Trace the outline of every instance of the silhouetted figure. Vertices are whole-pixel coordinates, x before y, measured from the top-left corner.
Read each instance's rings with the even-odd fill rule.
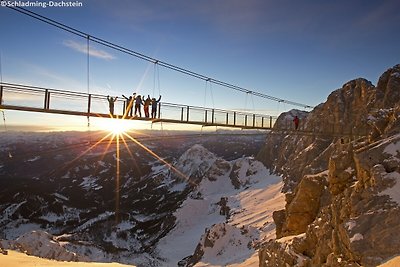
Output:
[[[114,97],[107,96],[107,99],[109,103],[109,111],[111,115],[114,115],[114,104],[116,101],[118,97],[112,98]]]
[[[299,124],[299,120],[298,116],[295,116],[295,118],[293,120],[295,127],[296,131],[298,128]]]
[[[152,101],[149,95],[148,96],[146,100],[145,98],[144,105],[144,109],[145,117],[148,118],[149,118],[149,106],[151,105]]]
[[[133,103],[136,93],[134,93],[133,96],[125,97],[127,96],[122,95],[126,100],[124,104],[125,115],[128,116],[132,116],[133,108]]]
[[[139,113],[139,117],[141,117],[141,113],[140,106],[144,104],[143,103],[142,99],[140,95],[138,95],[135,99],[135,110],[134,114],[136,117],[138,112]]]
[[[157,117],[157,106],[161,99],[161,95],[160,95],[158,100],[157,100],[154,98],[152,98],[151,103],[152,107],[151,116],[153,119]]]

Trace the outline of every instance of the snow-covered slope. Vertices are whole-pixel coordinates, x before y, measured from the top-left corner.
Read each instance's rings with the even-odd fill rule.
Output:
[[[195,146],[184,155],[190,154],[192,159],[202,158],[202,161],[194,161],[191,166],[205,166],[200,168],[203,178],[195,190],[174,214],[176,218],[176,226],[168,235],[159,241],[156,251],[161,266],[192,265],[197,263],[198,266],[234,266],[252,257],[253,266],[258,266],[258,262],[255,248],[258,242],[275,236],[272,212],[284,207],[284,199],[280,191],[282,186],[280,177],[269,174],[268,170],[259,162],[247,157],[228,162],[211,155],[200,146]],[[193,173],[186,163],[184,173]],[[251,266],[248,260],[245,266]]]

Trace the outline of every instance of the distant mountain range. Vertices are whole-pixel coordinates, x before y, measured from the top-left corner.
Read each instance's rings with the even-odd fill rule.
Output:
[[[194,264],[202,259],[203,255],[209,257],[201,239],[205,229],[213,229],[213,225],[228,224],[236,229],[236,223],[230,225],[231,215],[243,213],[241,201],[234,196],[252,188],[279,182],[279,177],[268,178],[269,174],[263,165],[251,158],[257,153],[265,137],[256,135],[229,135],[222,133],[214,136],[165,138],[157,136],[142,143],[165,161],[171,163],[173,167],[166,165],[137,145],[130,143],[127,150],[122,141],[119,156],[119,175],[117,180],[117,152],[115,142],[107,148],[107,142],[88,150],[100,133],[90,137],[85,133],[16,133],[9,132],[1,137],[2,141],[0,163],[0,229],[3,247],[22,250],[32,255],[61,260],[86,261],[116,261],[146,266],[174,266],[178,264]],[[250,230],[242,223],[243,229],[238,228],[238,233],[243,233],[246,250],[238,258],[249,257],[255,252],[254,245],[260,237],[259,229]],[[279,194],[280,186],[274,188],[274,194]],[[271,212],[267,222],[272,223]],[[221,205],[221,199],[226,199],[225,204]]]

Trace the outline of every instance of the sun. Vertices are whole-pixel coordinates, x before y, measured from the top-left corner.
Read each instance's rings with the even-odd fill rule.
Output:
[[[119,119],[115,118],[116,119],[104,119],[99,126],[100,126],[101,130],[107,131],[115,135],[120,135],[132,129],[133,127],[132,121],[127,120],[123,119]]]

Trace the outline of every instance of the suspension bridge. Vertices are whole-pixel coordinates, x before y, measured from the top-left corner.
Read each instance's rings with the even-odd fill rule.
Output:
[[[90,94],[65,90],[7,83],[0,83],[0,109],[22,111],[48,113],[89,117],[108,118],[130,120],[148,121],[150,123],[168,123],[189,124],[205,126],[217,126],[233,128],[261,130],[266,130],[271,133],[310,136],[341,137],[359,138],[367,135],[366,130],[360,130],[345,131],[338,126],[327,122],[324,128],[329,130],[321,131],[319,125],[306,124],[302,123],[298,129],[295,129],[292,120],[282,121],[279,127],[274,127],[277,117],[267,115],[227,110],[184,105],[171,103],[159,102],[157,110],[156,118],[149,118],[137,116],[131,116],[128,108],[127,101],[122,99],[117,99],[115,105],[115,110],[113,116],[109,111],[107,96],[96,94]]]
[[[266,130],[277,133],[282,133],[298,135],[353,136],[364,136],[365,134],[350,132],[346,133],[332,125],[332,131],[326,132],[320,132],[314,127],[301,124],[299,129],[295,129],[291,121],[287,122],[285,127],[274,127],[277,117],[265,114],[259,114],[237,110],[228,110],[163,102],[158,102],[156,116],[151,118],[132,115],[129,103],[119,97],[114,104],[114,111],[110,112],[108,106],[109,102],[106,95],[94,94],[90,93],[90,42],[94,43],[125,54],[154,64],[154,86],[156,82],[156,73],[159,66],[193,78],[202,80],[209,84],[213,84],[254,96],[281,103],[299,107],[303,109],[310,109],[312,106],[272,96],[215,79],[148,56],[111,42],[94,36],[20,7],[7,7],[11,9],[81,38],[86,39],[87,93],[74,91],[3,82],[0,83],[0,109],[33,112],[51,113],[56,114],[83,116],[88,118],[88,126],[90,117],[111,118],[146,121],[153,123],[168,123],[189,124],[205,126],[216,126],[245,129]]]
[[[157,113],[155,118],[149,118],[130,115],[129,108],[126,101],[122,99],[117,99],[115,103],[113,115],[109,113],[107,96],[96,94],[90,94],[57,89],[47,88],[16,84],[6,83],[0,83],[0,95],[1,109],[33,112],[37,112],[90,117],[111,118],[148,121],[152,123],[160,122],[186,124],[191,124],[205,126],[218,126],[248,129],[271,129],[276,121],[276,117],[266,115],[235,111],[184,105],[161,102],[158,103]]]

